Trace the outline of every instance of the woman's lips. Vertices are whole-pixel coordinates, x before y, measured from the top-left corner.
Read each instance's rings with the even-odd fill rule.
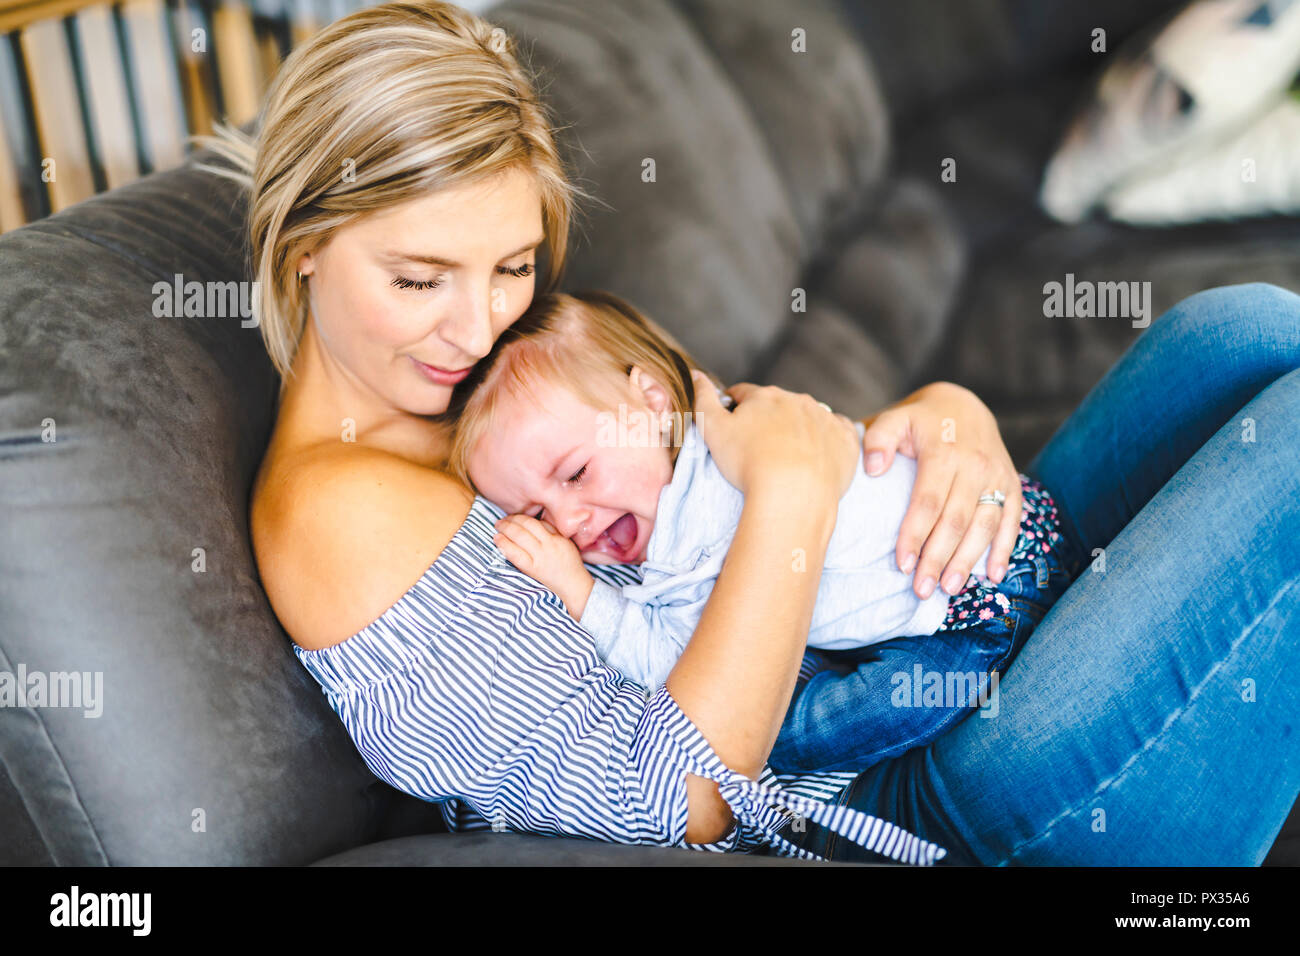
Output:
[[[447,370],[425,364],[411,356],[411,358],[417,369],[430,381],[440,385],[452,386],[463,380],[469,373],[472,367],[468,367],[458,370]]]

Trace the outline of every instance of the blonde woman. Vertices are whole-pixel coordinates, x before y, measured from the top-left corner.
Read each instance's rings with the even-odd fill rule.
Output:
[[[1082,687],[1060,677],[1034,689],[1060,719],[1034,725],[1034,749],[1006,747],[997,779],[944,777],[941,797],[923,778],[943,760],[975,765],[990,758],[992,734],[1016,736],[1015,708],[998,721],[972,720],[932,744],[919,764],[908,753],[862,774],[824,773],[776,780],[765,765],[779,728],[810,691],[798,674],[825,548],[860,453],[855,426],[804,395],[746,385],[733,388],[737,411],[702,402],[698,425],[724,475],[746,496],[731,552],[690,642],[663,687],[651,695],[599,661],[591,639],[551,593],[513,567],[492,543],[499,512],[444,472],[449,430],[433,418],[446,409],[453,388],[530,303],[536,284],[553,289],[564,266],[568,225],[575,200],[530,77],[487,22],[447,3],[415,2],[372,7],[335,23],[294,51],[270,90],[255,143],[228,134],[221,149],[250,189],[250,234],[262,332],[283,384],[274,431],[252,493],[252,539],[263,584],[301,662],[317,679],[369,766],[390,784],[441,805],[451,828],[482,826],[630,843],[686,845],[837,857],[851,850],[912,862],[1002,862],[1037,824],[1044,857],[1084,863],[1090,851],[1059,826],[1059,815],[1097,784],[1088,774],[1068,773],[1057,801],[1031,800],[1045,753],[1108,734],[1109,725],[1081,728],[1064,717]],[[916,567],[917,594],[928,598],[942,572],[961,582],[989,544],[992,577],[1000,580],[1019,529],[1021,485],[989,411],[967,390],[939,382],[866,422],[865,450],[918,457],[919,476],[897,548],[903,572]],[[1140,809],[1124,826],[1157,827],[1143,807],[1178,799],[1177,762],[1168,756],[1154,779],[1127,796]],[[810,849],[787,826],[795,813],[834,838]],[[1211,784],[1198,797],[1228,813],[1230,788]],[[1074,637],[1084,647],[1117,639],[1108,627]],[[851,688],[851,672],[817,682],[818,692]],[[1265,843],[1259,827],[1240,843],[1243,860]],[[959,422],[955,444],[936,441],[945,418]],[[1237,732],[1224,720],[1213,746],[1227,750]],[[592,568],[610,583],[627,582],[626,568]],[[1034,655],[1046,626],[1022,650],[1018,668]],[[1170,650],[1177,635],[1163,633],[1145,641]],[[806,555],[806,571],[791,570],[795,548]],[[1003,504],[976,504],[993,491],[1006,495]]]

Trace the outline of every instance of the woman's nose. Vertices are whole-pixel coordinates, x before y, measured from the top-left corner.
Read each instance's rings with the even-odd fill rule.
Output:
[[[455,317],[443,335],[448,342],[476,360],[487,355],[493,345],[492,297],[490,289],[470,291],[455,305]]]

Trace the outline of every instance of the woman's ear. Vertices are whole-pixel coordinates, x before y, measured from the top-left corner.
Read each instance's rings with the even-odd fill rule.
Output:
[[[634,365],[629,372],[629,383],[634,393],[655,413],[661,413],[671,408],[671,399],[667,390],[652,376],[638,366]]]
[[[304,276],[312,274],[314,270],[314,263],[310,253],[303,253],[299,258],[296,270],[300,276]]]

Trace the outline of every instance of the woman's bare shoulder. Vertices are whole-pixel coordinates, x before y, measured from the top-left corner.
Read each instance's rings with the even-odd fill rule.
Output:
[[[253,545],[263,585],[280,621],[296,644],[310,650],[340,643],[376,619],[419,579],[464,522],[474,499],[473,492],[448,475],[381,450],[355,445],[305,450],[266,464],[255,485],[251,508]]]

